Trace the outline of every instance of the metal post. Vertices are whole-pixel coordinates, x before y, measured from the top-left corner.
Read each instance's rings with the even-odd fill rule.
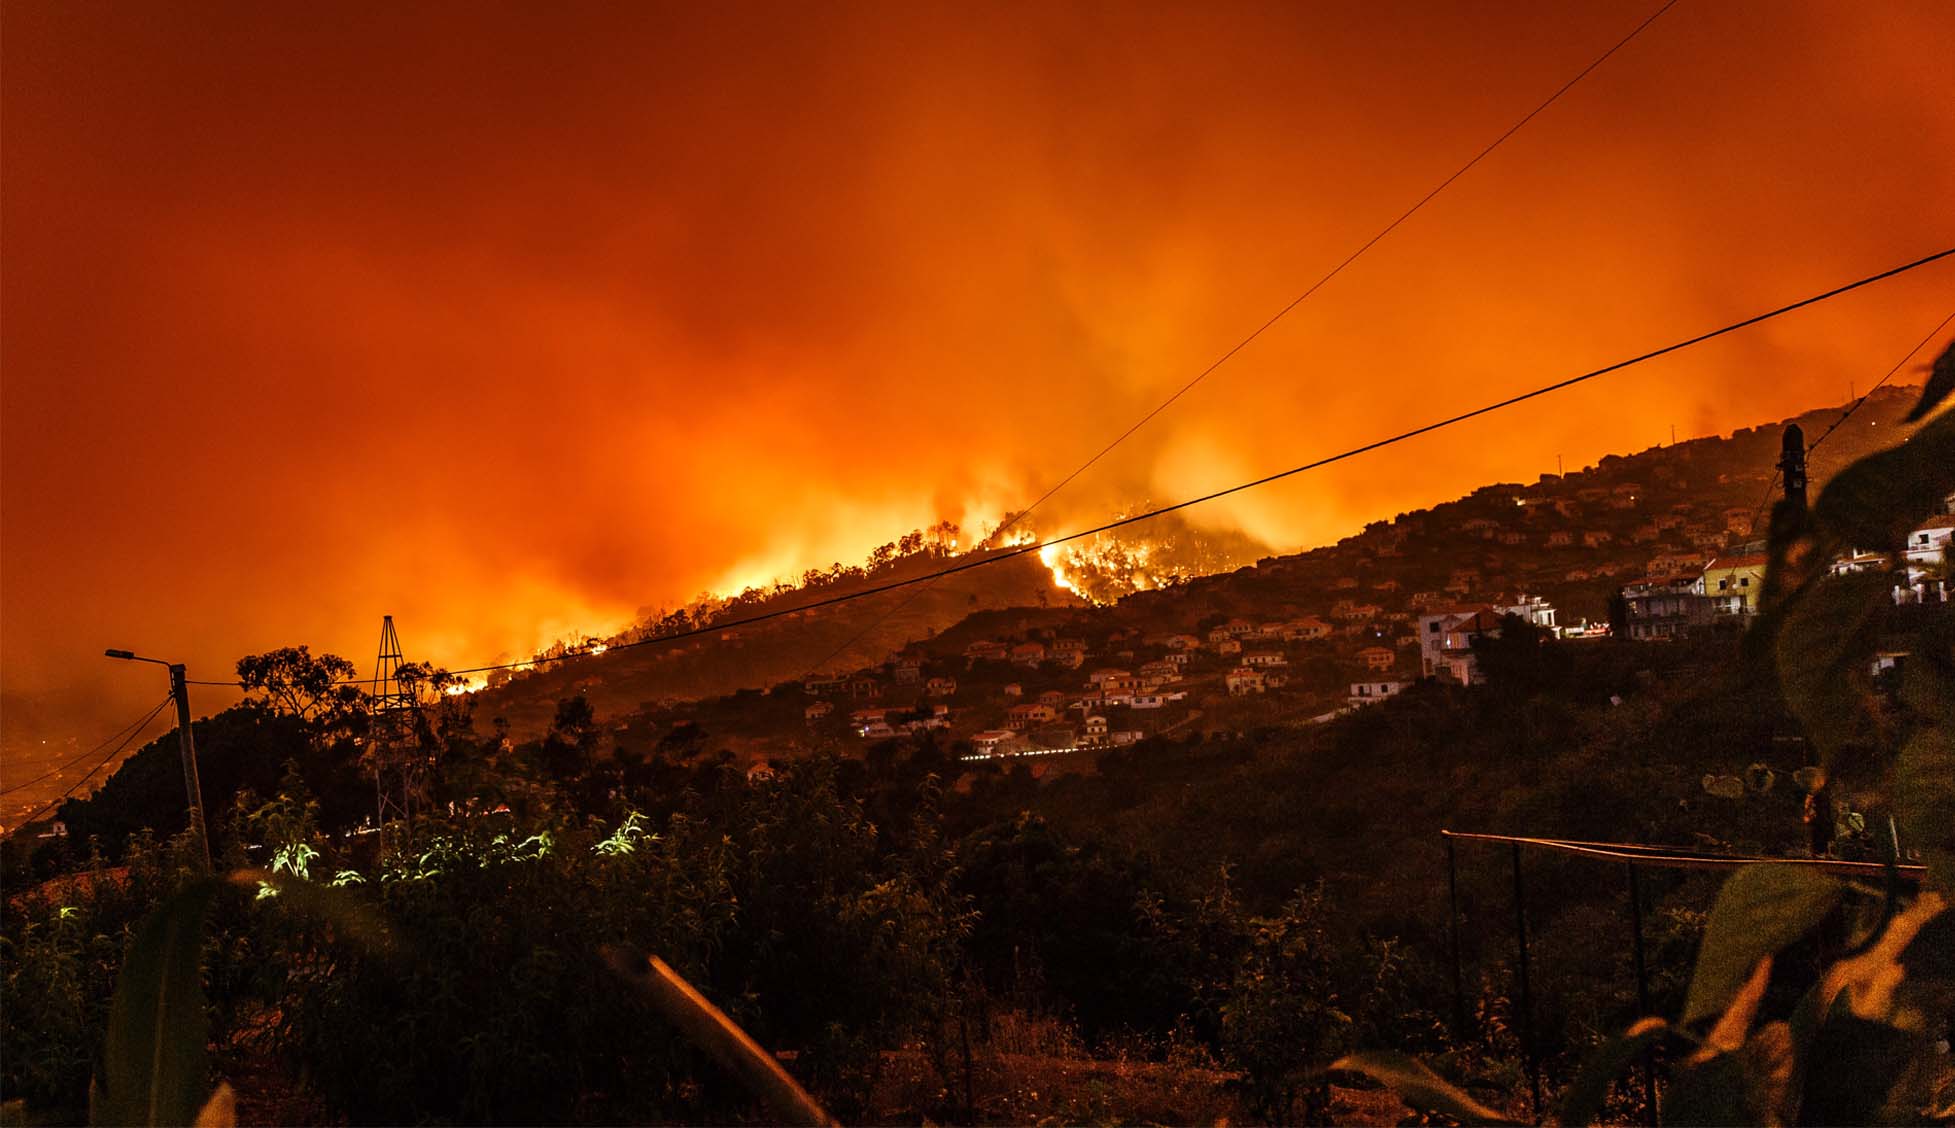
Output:
[[[1462,966],[1459,930],[1459,904],[1457,880],[1456,845],[1451,836],[1445,838],[1448,869],[1449,913],[1448,917],[1454,1013],[1453,1033],[1455,1038],[1463,1040],[1466,1036],[1466,1013],[1462,982]]]
[[[1539,1123],[1541,1106],[1541,1086],[1540,1071],[1534,1036],[1529,969],[1529,957],[1520,846],[1516,841],[1511,847],[1518,960],[1519,1021],[1523,1050],[1529,1072],[1531,1096],[1531,1111],[1534,1122]]]
[[[1637,982],[1639,1018],[1650,1016],[1652,1010],[1649,995],[1640,900],[1640,882],[1637,867],[1631,862],[1624,865],[1627,873],[1632,930],[1634,965]],[[1653,1045],[1646,1045],[1643,1051],[1643,1086],[1647,1112],[1651,1125],[1661,1125],[1655,1078],[1655,1050]]]
[[[167,664],[171,682],[171,691],[175,702],[178,734],[188,803],[190,826],[199,840],[206,872],[213,869],[203,805],[187,695],[185,666],[180,663]]]

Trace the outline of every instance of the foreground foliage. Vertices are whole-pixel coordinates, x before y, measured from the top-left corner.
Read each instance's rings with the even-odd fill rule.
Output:
[[[1568,1090],[1558,1114],[1563,1124],[1587,1124],[1598,1118],[1610,1081],[1647,1047],[1662,1044],[1677,1056],[1663,1114],[1672,1122],[1694,1124],[1895,1123],[1955,1116],[1945,1051],[1955,1004],[1955,679],[1955,628],[1946,613],[1923,620],[1909,644],[1898,702],[1890,705],[1874,689],[1871,669],[1892,582],[1884,573],[1835,575],[1831,562],[1858,547],[1898,553],[1905,539],[1955,488],[1955,412],[1942,412],[1901,445],[1849,466],[1829,484],[1808,514],[1783,501],[1773,515],[1765,614],[1747,642],[1776,675],[1788,706],[1825,762],[1810,778],[1817,794],[1840,772],[1874,772],[1890,779],[1896,814],[1885,889],[1871,892],[1811,867],[1763,864],[1742,870],[1725,882],[1709,919],[1681,1014],[1674,1022],[1647,1016],[1595,1049]],[[1334,1063],[1392,1085],[1412,1104],[1471,1122],[1507,1122],[1415,1061],[1388,1054],[1357,1054]],[[1940,357],[1914,419],[1928,415],[1955,387],[1955,347]],[[1787,967],[1786,951],[1805,939],[1834,954],[1815,977]],[[1926,867],[1919,892],[1906,892],[1897,870],[1903,840]],[[1805,982],[1790,1007],[1772,1007],[1773,987]]]
[[[1510,961],[1494,943],[1466,941],[1465,1022],[1443,1023],[1445,890],[1436,827],[1476,825],[1797,853],[1798,779],[1863,818],[1841,853],[1880,860],[1886,815],[1930,874],[1922,892],[1763,865],[1714,890],[1699,878],[1650,876],[1654,1019],[1635,1008],[1615,897],[1583,870],[1542,866],[1530,875],[1544,919],[1534,937],[1541,1051],[1564,1123],[1648,1116],[1618,1081],[1648,1047],[1662,1050],[1670,1122],[1902,1120],[1949,1111],[1947,1060],[1930,1052],[1951,1011],[1949,880],[1955,869],[1955,669],[1947,615],[1923,617],[1899,686],[1874,685],[1864,662],[1888,623],[1884,588],[1825,568],[1840,544],[1880,544],[1955,485],[1949,414],[1871,468],[1841,474],[1805,521],[1776,517],[1770,613],[1745,641],[1750,667],[1729,647],[1566,649],[1516,630],[1484,656],[1494,684],[1474,691],[1428,687],[1330,726],[1111,751],[1095,776],[1039,782],[1023,771],[978,770],[948,793],[959,766],[928,740],[874,749],[865,763],[816,756],[749,778],[695,729],[605,744],[587,702],[566,700],[547,738],[525,745],[477,729],[466,698],[442,697],[434,670],[412,736],[427,770],[414,780],[413,823],[360,834],[372,787],[359,774],[366,720],[334,689],[333,662],[294,648],[250,661],[255,703],[200,725],[222,868],[263,874],[215,885],[195,871],[196,843],[154,841],[142,827],[176,825],[167,747],[66,816],[93,854],[26,858],[54,879],[22,892],[14,866],[0,938],[0,1095],[58,1119],[123,1122],[178,1121],[254,1062],[276,1061],[324,1104],[321,1116],[363,1122],[763,1121],[767,1114],[621,984],[607,956],[619,950],[659,955],[738,1021],[843,1119],[968,1121],[985,1117],[983,1086],[1084,1057],[1232,1086],[1235,1105],[1216,1111],[1168,1091],[1156,1107],[1285,1122],[1332,1116],[1325,1066],[1334,1060],[1393,1085],[1414,1105],[1469,1120],[1519,1119],[1527,1110]],[[1510,912],[1500,883],[1468,871],[1461,892],[1469,923]],[[1065,1121],[1131,1118],[1136,1108],[1102,1092],[1057,1107]],[[1823,762],[1750,762],[1790,722]],[[989,1116],[1029,1120],[1051,1109],[1023,1082]],[[139,987],[189,975],[199,986],[147,1004]]]

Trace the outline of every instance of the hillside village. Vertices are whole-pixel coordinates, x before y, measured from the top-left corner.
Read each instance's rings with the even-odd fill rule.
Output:
[[[1568,640],[1666,640],[1701,631],[1738,632],[1757,610],[1765,563],[1759,539],[1784,423],[1612,457],[1576,473],[1484,487],[1455,501],[1372,524],[1339,544],[1128,597],[1108,606],[1007,607],[979,610],[938,635],[900,647],[883,661],[711,699],[650,704],[617,723],[617,737],[707,739],[765,770],[768,760],[813,747],[857,747],[923,734],[967,760],[1085,753],[1186,730],[1223,734],[1269,723],[1306,724],[1392,697],[1423,678],[1472,685],[1482,680],[1475,645],[1517,621]],[[1834,468],[1880,444],[1911,400],[1911,390],[1877,392],[1813,457],[1813,493]],[[1914,531],[1894,582],[1896,602],[1944,600],[1953,515]],[[1887,558],[1855,554],[1837,562],[1842,571],[1887,565]],[[1819,435],[1837,410],[1786,420]]]

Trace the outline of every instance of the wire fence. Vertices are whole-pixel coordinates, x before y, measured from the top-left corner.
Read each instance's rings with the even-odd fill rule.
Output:
[[[1727,872],[1763,863],[1797,866],[1848,878],[1917,883],[1925,878],[1926,866],[1818,858],[1779,857],[1724,853],[1699,848],[1463,832],[1441,829],[1446,855],[1449,911],[1447,934],[1451,966],[1453,1033],[1463,1038],[1468,1029],[1459,844],[1506,849],[1511,875],[1512,934],[1515,947],[1514,978],[1515,1024],[1528,1076],[1531,1113],[1538,1123],[1543,1109],[1541,1038],[1536,1024],[1533,955],[1529,939],[1528,876],[1524,852],[1539,852],[1577,860],[1623,867],[1625,911],[1621,920],[1628,937],[1639,1015],[1652,1013],[1651,965],[1646,948],[1644,870]],[[1655,1049],[1644,1050],[1640,1073],[1642,1096],[1651,1123],[1661,1123]]]

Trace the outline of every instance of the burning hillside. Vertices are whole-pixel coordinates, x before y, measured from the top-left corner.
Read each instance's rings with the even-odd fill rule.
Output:
[[[1197,530],[1174,514],[1145,523],[1041,549],[1039,556],[1059,586],[1097,604],[1110,604],[1131,593],[1169,587],[1196,577],[1232,570],[1268,554],[1268,548],[1237,529],[1217,532]],[[1124,517],[1148,507],[1143,503],[1119,515]]]

